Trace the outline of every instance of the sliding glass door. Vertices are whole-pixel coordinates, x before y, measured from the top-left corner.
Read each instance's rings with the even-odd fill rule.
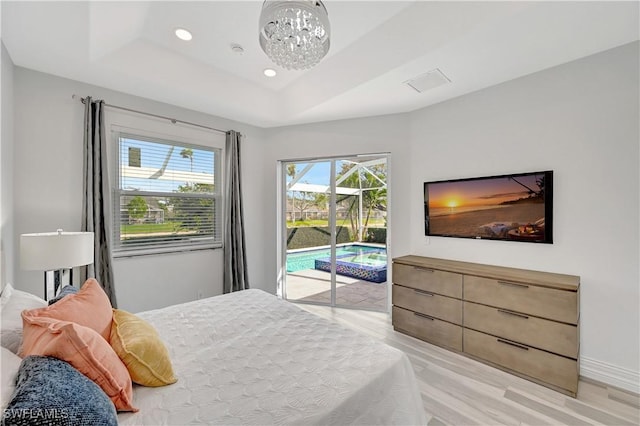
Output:
[[[314,159],[281,162],[281,167],[280,262],[280,294],[289,301],[373,310],[386,311],[388,303],[386,240],[387,182],[387,154],[336,158]]]
[[[332,283],[330,272],[315,269],[316,261],[331,263],[333,242],[332,238],[333,230],[330,222],[331,180],[331,161],[311,161],[309,162],[291,162],[283,164],[283,170],[286,175],[286,185],[283,189],[286,194],[284,212],[286,223],[285,245],[286,281],[286,299],[291,300],[330,304],[332,299]]]

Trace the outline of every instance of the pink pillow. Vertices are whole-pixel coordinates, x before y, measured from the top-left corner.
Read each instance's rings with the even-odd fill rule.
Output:
[[[112,318],[112,307],[107,295],[95,279],[89,278],[77,293],[68,295],[52,305],[43,308],[30,310],[28,316],[33,317],[49,318],[77,323],[82,326],[90,328],[98,333],[108,342],[110,334]]]
[[[133,405],[132,383],[128,370],[108,343],[96,332],[90,328],[79,325],[72,322],[43,317],[32,316],[30,311],[23,311],[23,339],[22,356],[34,355],[51,356],[66,361],[87,377],[100,386],[113,402],[118,411],[139,411]]]

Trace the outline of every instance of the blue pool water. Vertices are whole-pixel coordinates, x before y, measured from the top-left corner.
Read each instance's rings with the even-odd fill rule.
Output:
[[[386,264],[386,249],[384,248],[365,246],[355,244],[353,245],[336,247],[336,258],[347,256],[353,257],[352,262],[357,262],[359,258],[363,264],[368,264],[375,258],[381,264]],[[331,253],[330,249],[321,249],[317,250],[309,250],[287,254],[287,272],[294,272],[309,269],[314,269],[315,265],[315,260],[330,257]],[[375,257],[370,255],[376,254]]]
[[[338,260],[342,262],[351,263],[359,265],[370,266],[375,267],[386,266],[387,262],[386,252],[381,253],[377,252],[366,252],[366,253],[341,257]]]

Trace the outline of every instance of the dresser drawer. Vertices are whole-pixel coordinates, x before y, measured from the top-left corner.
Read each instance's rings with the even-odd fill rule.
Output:
[[[578,324],[578,292],[529,285],[520,283],[510,282],[465,275],[464,284],[464,299],[470,301],[514,311],[572,324]]]
[[[547,320],[498,308],[489,307],[468,302],[464,302],[464,327],[487,333],[572,358],[577,358],[579,343],[578,330],[577,326]]]
[[[466,353],[514,371],[556,386],[569,391],[575,395],[577,388],[579,372],[577,361],[498,338],[489,335],[464,328],[464,349]]]
[[[419,289],[438,294],[458,298],[462,298],[462,275],[457,273],[448,272],[425,268],[393,263],[393,283],[404,286]]]
[[[393,285],[392,292],[392,299],[394,305],[410,310],[426,314],[433,317],[460,325],[462,325],[462,300],[442,296],[422,290],[399,286],[400,285]]]
[[[392,313],[392,321],[394,328],[405,333],[434,344],[450,348],[458,351],[462,351],[462,327],[430,317],[408,310],[394,306]]]

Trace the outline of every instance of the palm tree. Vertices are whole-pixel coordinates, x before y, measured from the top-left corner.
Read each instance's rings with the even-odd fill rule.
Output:
[[[362,226],[362,235],[366,235],[368,229],[370,217],[374,210],[386,211],[387,192],[385,187],[379,187],[381,181],[386,182],[386,164],[369,166],[365,172],[360,172],[353,173],[342,182],[342,186],[353,188],[371,188],[365,191],[362,191],[363,223],[360,223],[360,215],[357,196],[349,195],[337,200],[347,207],[348,217],[351,223],[351,232],[353,236],[359,235],[359,230]],[[339,177],[349,172],[352,168],[357,166],[352,163],[343,163],[341,171],[338,176]]]
[[[181,157],[184,158],[188,158],[190,161],[190,170],[192,173],[193,169],[193,150],[189,148],[184,148],[180,153]]]

